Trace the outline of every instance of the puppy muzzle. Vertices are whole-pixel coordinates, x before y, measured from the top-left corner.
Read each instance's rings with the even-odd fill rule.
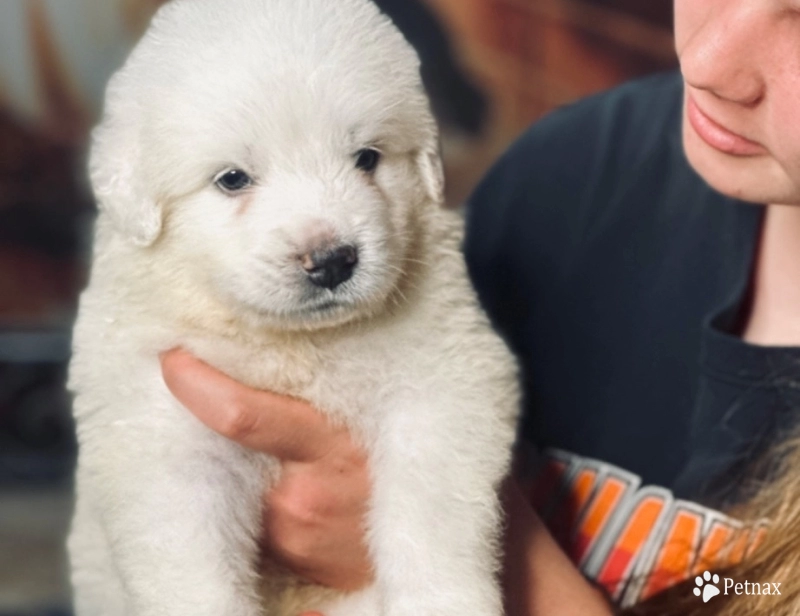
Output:
[[[300,259],[301,265],[305,271],[310,282],[319,287],[332,290],[349,280],[352,276],[358,264],[358,249],[351,245],[344,245],[337,248],[313,251],[304,255]]]

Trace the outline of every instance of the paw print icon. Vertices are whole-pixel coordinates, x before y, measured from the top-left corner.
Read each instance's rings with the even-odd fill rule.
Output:
[[[693,594],[698,597],[702,597],[703,602],[706,603],[721,592],[717,586],[720,580],[719,575],[715,574],[711,575],[708,571],[704,571],[702,577],[698,575],[695,579],[696,588],[693,589]]]

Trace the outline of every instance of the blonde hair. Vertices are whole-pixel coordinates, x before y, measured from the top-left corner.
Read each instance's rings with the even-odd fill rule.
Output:
[[[742,520],[757,520],[766,517],[771,522],[764,542],[741,564],[716,572],[737,581],[780,582],[780,595],[748,595],[722,594],[705,604],[693,595],[694,578],[678,585],[643,603],[622,612],[628,616],[800,616],[800,437],[796,437],[772,450],[769,457],[773,467],[778,459],[778,470],[773,479],[758,486],[755,496],[744,505],[731,510],[730,514]]]

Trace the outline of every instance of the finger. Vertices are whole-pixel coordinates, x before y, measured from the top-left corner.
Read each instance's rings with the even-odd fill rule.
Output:
[[[285,460],[306,461],[317,459],[328,451],[330,440],[335,432],[324,417],[308,404],[296,399],[250,388],[241,384],[183,350],[173,350],[161,355],[161,361],[163,378],[171,393],[202,422],[211,429],[248,448],[264,452]]]

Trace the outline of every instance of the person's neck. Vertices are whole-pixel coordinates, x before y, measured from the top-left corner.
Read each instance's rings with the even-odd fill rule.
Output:
[[[753,275],[751,308],[745,322],[743,338],[753,344],[768,346],[800,346],[800,206],[786,206],[773,205],[767,206]]]

